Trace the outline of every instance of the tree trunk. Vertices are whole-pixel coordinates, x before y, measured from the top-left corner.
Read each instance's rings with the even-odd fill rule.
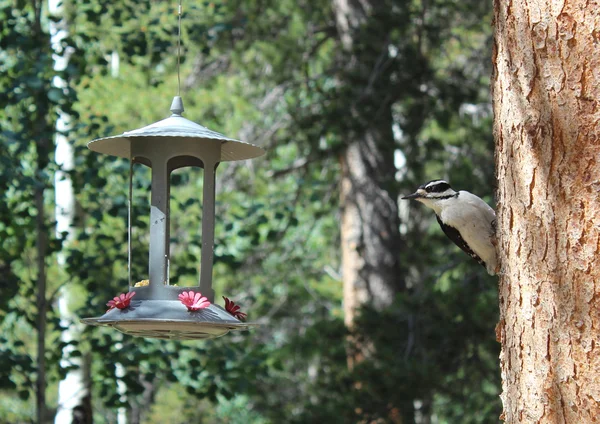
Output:
[[[152,405],[154,404],[157,391],[156,379],[154,378],[147,380],[142,373],[139,373],[139,380],[144,389],[140,396],[135,401],[130,403],[130,424],[139,424],[144,422]]]
[[[63,348],[60,367],[74,366],[58,384],[58,407],[54,420],[55,424],[61,424],[67,422],[77,424],[88,424],[93,422],[90,385],[91,381],[91,368],[88,363],[90,359],[90,352],[86,352],[80,357],[71,357],[70,353],[76,349],[71,343]],[[57,238],[61,238],[63,233],[67,234],[65,245],[72,240],[77,208],[72,181],[69,173],[74,167],[74,150],[65,134],[70,128],[70,115],[59,109],[55,127],[55,161],[59,168],[55,174],[55,213]],[[58,294],[57,305],[61,326],[65,328],[61,335],[61,341],[67,343],[81,340],[83,327],[78,318],[69,308],[69,300],[72,295],[72,286],[68,285],[61,288]],[[56,54],[54,61],[54,71],[59,72],[64,71],[68,64],[70,51],[62,52],[64,41],[68,36],[67,21],[64,19],[58,22],[49,21],[52,49]],[[48,12],[55,16],[60,16],[62,7],[59,0],[48,0]],[[58,252],[57,257],[59,268],[64,269],[66,258],[64,252]],[[56,76],[53,82],[57,88],[65,87],[68,83],[63,78]]]
[[[359,3],[351,0],[333,0],[339,37],[343,47],[350,81],[340,81],[340,85],[348,87],[351,94],[347,118],[357,123],[347,127],[343,136],[348,144],[341,158],[342,173],[341,188],[341,215],[342,275],[344,286],[344,307],[346,324],[351,328],[359,308],[367,304],[379,309],[390,304],[402,286],[399,265],[400,234],[397,202],[398,194],[395,189],[394,141],[392,127],[391,101],[380,99],[373,100],[370,86],[385,84],[386,72],[381,70],[388,54],[387,33],[375,34],[369,45],[365,45],[364,30],[368,21],[381,5],[374,0]],[[363,108],[364,102],[375,102],[374,108]],[[360,38],[363,43],[359,46],[355,45]],[[362,83],[357,84],[357,78],[362,78]]]
[[[366,304],[370,304],[379,309],[390,304],[400,287],[400,272],[398,268],[399,225],[396,193],[390,193],[382,187],[387,179],[395,175],[395,171],[392,154],[387,153],[381,144],[391,141],[391,123],[390,121],[388,138],[377,128],[368,130],[360,140],[353,141],[347,148],[342,157],[341,210],[342,271],[344,287],[344,305],[346,325],[351,326],[357,310]]]
[[[600,246],[600,159],[600,105],[600,7],[597,2],[582,0],[550,2],[539,0],[519,1],[495,0],[494,102],[497,174],[499,182],[498,199],[499,258],[502,264],[500,283],[500,301],[501,315],[496,334],[502,345],[501,360],[503,413],[501,418],[510,423],[592,423],[600,417],[600,266],[598,258]]]
[[[379,25],[376,17],[386,12],[386,3],[375,0],[358,2],[353,0],[334,0],[334,9],[340,41],[344,51],[340,62],[346,64],[339,81],[340,91],[347,97],[349,125],[343,126],[341,137],[348,143],[341,157],[342,173],[340,195],[341,217],[342,271],[344,291],[344,313],[346,326],[352,330],[359,310],[368,305],[380,310],[392,303],[396,294],[404,287],[399,264],[400,250],[400,240],[394,158],[395,144],[393,135],[392,100],[390,96],[381,95],[381,87],[389,87],[390,74],[386,69],[389,59],[389,30]],[[349,368],[375,353],[375,348],[367,337],[363,339],[359,333],[350,339],[348,354]],[[387,418],[389,423],[413,422],[412,408],[402,408],[407,421],[403,421],[401,412],[396,405],[389,404]],[[356,413],[362,414],[360,405],[356,405]],[[355,387],[360,388],[363,384],[357,380]]]
[[[354,325],[359,309],[368,305],[379,310],[391,304],[396,294],[403,286],[399,264],[400,251],[400,239],[394,157],[395,145],[392,128],[392,98],[381,92],[390,86],[389,59],[389,29],[379,23],[377,17],[386,12],[386,3],[378,0],[333,0],[334,10],[339,37],[343,52],[338,60],[345,68],[338,77],[340,92],[347,104],[348,123],[341,127],[341,137],[348,143],[340,158],[342,171],[340,194],[341,217],[342,271],[344,291],[344,313],[346,326],[355,333],[350,340],[348,352],[348,363],[350,368],[367,357],[375,355],[375,348],[367,337],[363,338]],[[388,404],[387,421],[391,423],[403,423],[401,412],[396,405]],[[410,408],[403,409],[408,422],[414,422]],[[359,416],[363,413],[361,406],[356,404],[356,411]],[[356,381],[355,388],[360,389],[363,383]]]
[[[35,189],[35,202],[37,215],[36,220],[36,226],[37,274],[37,282],[36,286],[37,292],[36,304],[37,310],[37,364],[36,397],[37,423],[46,424],[46,372],[45,343],[47,319],[46,280],[46,266],[45,262],[48,245],[48,238],[46,233],[48,229],[45,222],[44,201],[44,187],[42,186]]]
[[[46,388],[47,380],[46,376],[47,368],[45,355],[46,347],[46,334],[48,303],[46,297],[47,277],[46,260],[49,244],[47,218],[45,210],[45,189],[47,183],[44,178],[44,174],[47,170],[52,143],[49,137],[52,132],[52,128],[48,123],[48,117],[50,110],[50,105],[43,85],[35,94],[37,105],[32,121],[34,126],[33,131],[36,154],[36,182],[34,190],[34,201],[36,213],[36,266],[37,270],[36,295],[37,318],[36,322],[37,338],[37,374],[35,391],[36,395],[36,408],[37,422],[43,424],[47,422]],[[48,40],[42,29],[42,1],[33,1],[34,20],[32,24],[32,38],[38,42],[40,46],[48,46]]]

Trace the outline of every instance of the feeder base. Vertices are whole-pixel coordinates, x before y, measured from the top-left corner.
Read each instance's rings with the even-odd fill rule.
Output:
[[[100,326],[109,326],[125,334],[140,337],[176,340],[192,340],[216,338],[224,335],[233,330],[245,330],[256,324],[242,322],[233,317],[220,306],[212,304],[207,308],[192,312],[188,311],[179,301],[161,300],[139,300],[132,301],[129,307],[123,310],[113,309],[109,311],[101,317],[85,318],[80,321],[86,324]]]

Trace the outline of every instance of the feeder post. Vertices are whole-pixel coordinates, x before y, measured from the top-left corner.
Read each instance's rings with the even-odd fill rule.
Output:
[[[203,153],[204,172],[202,216],[202,248],[201,253],[200,286],[200,292],[212,302],[214,302],[214,291],[212,288],[212,275],[214,252],[214,235],[215,213],[215,172],[218,165],[221,152],[221,148],[220,143],[215,142],[207,145]]]
[[[168,240],[169,234],[169,175],[167,165],[169,158],[169,146],[161,143],[150,143],[142,137],[131,141],[132,161],[143,163],[149,165],[151,169],[151,185],[150,220],[149,271],[149,298],[159,298],[167,279],[167,267],[169,252]]]
[[[166,157],[156,153],[152,158],[152,168],[150,226],[149,277],[151,287],[165,284],[167,276],[167,240],[169,224],[169,214],[168,216],[169,203],[167,161]]]

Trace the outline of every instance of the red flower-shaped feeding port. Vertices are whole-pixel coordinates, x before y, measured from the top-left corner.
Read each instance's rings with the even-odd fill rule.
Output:
[[[190,291],[181,293],[178,297],[182,304],[186,306],[189,311],[197,311],[208,307],[211,305],[210,301],[199,292]]]
[[[235,304],[234,302],[227,298],[228,297],[222,296],[225,301],[225,307],[226,311],[236,318],[241,321],[246,321],[247,315],[247,314],[240,311],[240,306]]]
[[[129,292],[125,294],[125,293],[119,295],[119,296],[115,297],[106,304],[109,308],[107,312],[115,308],[120,309],[124,309],[130,306],[131,299],[135,294],[135,292]]]

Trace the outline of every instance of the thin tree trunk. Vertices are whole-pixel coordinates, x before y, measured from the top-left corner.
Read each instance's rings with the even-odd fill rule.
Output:
[[[89,362],[90,352],[84,352],[84,356],[78,357],[70,357],[70,353],[74,350],[73,345],[67,344],[63,349],[60,367],[74,366],[59,383],[58,390],[58,407],[54,420],[56,424],[68,423],[83,424],[88,424],[93,422],[91,406],[90,377],[90,367],[85,365]],[[64,133],[70,129],[69,117],[64,111],[60,110],[55,125],[56,130],[55,139],[55,162],[60,168],[55,175],[55,209],[57,237],[62,237],[62,233],[67,233],[67,241],[71,241],[73,234],[72,230],[76,215],[76,205],[74,189],[69,173],[74,168],[74,154],[73,149]],[[62,325],[65,329],[61,335],[61,340],[66,343],[80,340],[82,335],[83,327],[76,316],[70,311],[68,305],[72,287],[68,285],[60,289],[57,301],[59,315]],[[70,51],[62,52],[63,41],[68,35],[65,19],[58,22],[51,21],[49,25],[52,49],[57,53],[54,62],[54,70],[58,72],[63,71],[68,63]],[[56,0],[48,0],[49,12],[54,15],[59,15],[61,11],[60,1]],[[53,82],[56,87],[61,88],[68,84],[62,78],[56,77]],[[64,253],[59,252],[57,259],[59,267],[63,267],[66,259]]]
[[[510,423],[556,423],[579,424],[596,422],[600,416],[600,202],[599,192],[600,160],[600,8],[597,3],[581,0],[551,2],[540,0],[495,0],[494,101],[497,174],[499,179],[498,202],[499,257],[502,263],[502,275],[500,281],[500,321],[497,328],[497,335],[502,344],[501,360],[503,413],[501,418]]]
[[[37,183],[34,189],[34,200],[36,212],[36,227],[37,279],[36,286],[37,292],[36,296],[37,318],[37,368],[36,391],[36,405],[37,423],[45,424],[47,415],[46,398],[46,362],[45,355],[46,347],[45,343],[47,319],[47,310],[46,287],[47,283],[46,270],[46,257],[48,249],[48,238],[46,220],[46,214],[44,208],[45,184],[43,174],[49,162],[49,151],[51,142],[48,137],[51,132],[47,122],[49,107],[46,93],[43,88],[38,94],[39,101],[37,106],[36,115],[33,120],[35,129],[36,165],[36,177]],[[34,0],[32,4],[34,11],[34,19],[32,27],[33,37],[42,45],[47,43],[41,23],[42,2]]]
[[[49,81],[45,81],[36,93],[36,109],[32,118],[33,125],[32,136],[34,140],[36,153],[36,183],[34,187],[34,201],[36,212],[36,252],[37,256],[36,265],[37,271],[36,292],[37,322],[37,367],[36,392],[36,406],[37,422],[43,424],[47,422],[48,412],[46,402],[47,368],[45,356],[46,346],[46,334],[48,303],[46,296],[47,279],[46,270],[46,257],[48,253],[49,241],[47,219],[44,200],[47,182],[45,175],[50,159],[50,151],[52,144],[50,136],[53,132],[53,128],[49,123],[50,104],[47,95]],[[34,10],[34,20],[32,24],[32,38],[37,41],[41,51],[45,50],[49,53],[49,41],[42,28],[42,8],[43,4],[41,0],[32,0],[32,6]]]
[[[140,382],[144,389],[140,397],[137,398],[138,402],[132,402],[130,405],[130,424],[138,424],[143,423],[149,411],[155,400],[156,393],[157,389],[156,384],[156,379],[146,380],[140,372],[139,378]]]
[[[44,188],[41,186],[35,189],[35,202],[37,213],[36,222],[37,242],[36,240],[37,260],[37,298],[36,302],[37,310],[37,372],[36,391],[37,423],[44,424],[46,421],[46,371],[45,348],[45,340],[47,320],[46,277],[46,266],[45,261],[48,244],[47,229],[45,223],[44,200]]]

